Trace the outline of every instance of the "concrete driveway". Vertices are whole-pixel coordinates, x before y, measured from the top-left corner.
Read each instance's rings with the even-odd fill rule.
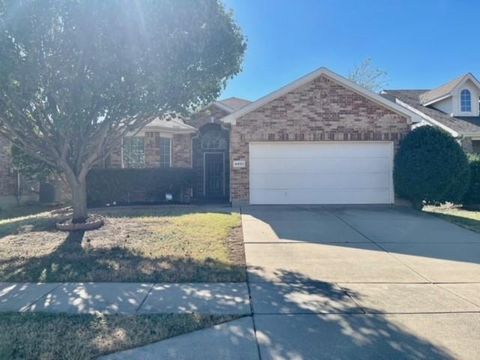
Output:
[[[480,355],[480,235],[426,214],[405,208],[381,207],[349,207],[253,206],[242,208],[242,218],[255,332],[261,359],[478,359]]]

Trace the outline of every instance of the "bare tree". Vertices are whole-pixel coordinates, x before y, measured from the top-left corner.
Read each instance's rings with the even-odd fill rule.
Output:
[[[0,0],[0,133],[29,155],[57,169],[63,173],[71,189],[73,201],[73,222],[84,222],[87,217],[86,190],[86,176],[94,164],[105,156],[126,133],[142,128],[155,117],[170,113],[184,113],[216,99],[228,80],[240,71],[245,47],[243,35],[230,14],[218,0],[109,0]]]
[[[373,65],[371,58],[367,58],[351,72],[348,78],[359,85],[365,88],[374,92],[378,92],[385,88],[388,83],[388,76],[387,72]]]

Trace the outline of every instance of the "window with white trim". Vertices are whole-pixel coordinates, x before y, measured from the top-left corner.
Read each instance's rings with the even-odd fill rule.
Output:
[[[145,167],[145,143],[143,137],[125,137],[123,143],[123,161],[124,167],[129,168],[141,168]]]
[[[461,112],[471,112],[471,92],[467,89],[465,89],[461,91],[460,102],[461,108]]]
[[[160,148],[160,167],[164,168],[167,167],[171,167],[171,138],[165,137],[160,137],[160,144],[159,142]]]

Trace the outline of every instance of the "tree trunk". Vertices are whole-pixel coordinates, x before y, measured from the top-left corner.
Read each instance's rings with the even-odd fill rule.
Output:
[[[72,222],[75,223],[84,223],[88,217],[87,210],[86,178],[70,178],[69,176],[68,181],[71,190],[72,196],[73,215]]]

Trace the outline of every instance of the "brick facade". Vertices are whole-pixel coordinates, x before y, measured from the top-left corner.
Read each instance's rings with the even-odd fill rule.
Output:
[[[117,144],[113,150],[110,153],[105,163],[105,166],[111,168],[121,168],[122,166],[122,153],[121,144]]]
[[[177,167],[192,167],[192,136],[189,134],[179,134],[173,136],[172,143],[172,166]]]
[[[231,161],[240,160],[246,160],[246,168],[235,169],[231,168],[231,201],[236,202],[249,202],[249,196],[249,142],[254,141],[393,141],[397,147],[400,139],[410,131],[409,119],[349,89],[325,76],[321,75],[310,82],[268,103],[236,120],[231,132]]]
[[[160,167],[160,133],[156,132],[145,132],[144,142],[145,158],[145,167]]]

